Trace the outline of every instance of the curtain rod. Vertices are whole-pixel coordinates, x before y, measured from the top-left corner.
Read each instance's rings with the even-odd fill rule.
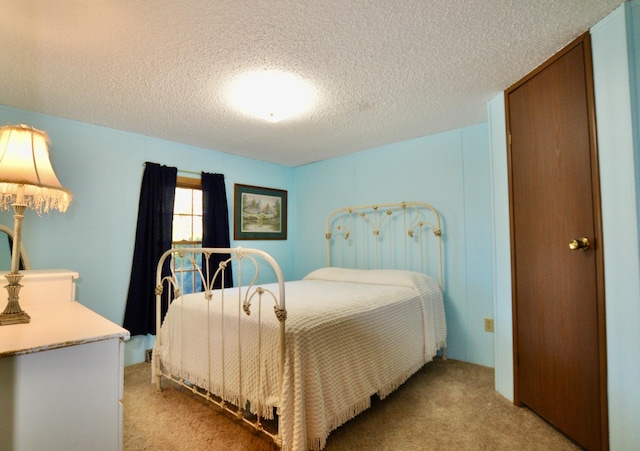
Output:
[[[188,170],[178,169],[177,170],[178,173],[189,174],[200,176],[202,172],[197,172]],[[143,167],[146,166],[146,161],[144,164],[143,162]]]
[[[190,174],[194,175],[201,176],[202,172],[198,172],[186,170],[178,169],[178,173]]]

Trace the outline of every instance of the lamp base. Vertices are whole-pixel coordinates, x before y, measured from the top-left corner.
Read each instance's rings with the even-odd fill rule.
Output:
[[[5,325],[22,324],[30,322],[30,316],[25,312],[23,311],[19,313],[0,313],[0,326]]]
[[[9,295],[7,305],[5,309],[0,315],[0,326],[4,325],[21,324],[30,322],[30,316],[19,306],[19,292],[21,287],[20,280],[22,279],[23,275],[18,272],[12,272],[4,276],[8,280],[9,284],[5,286]]]

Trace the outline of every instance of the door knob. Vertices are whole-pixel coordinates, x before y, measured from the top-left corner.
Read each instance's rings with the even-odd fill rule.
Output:
[[[589,248],[591,243],[590,242],[587,237],[583,237],[583,238],[571,240],[569,243],[569,248],[572,250],[581,250],[585,251]]]

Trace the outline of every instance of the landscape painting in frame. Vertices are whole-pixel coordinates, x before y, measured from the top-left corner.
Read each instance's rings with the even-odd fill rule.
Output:
[[[234,240],[283,240],[287,239],[287,191],[255,186],[235,184],[234,213]]]

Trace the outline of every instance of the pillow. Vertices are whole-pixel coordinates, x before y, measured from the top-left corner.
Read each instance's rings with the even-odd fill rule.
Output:
[[[361,269],[330,267],[326,267],[313,271],[306,276],[305,275],[304,280],[316,280],[348,282],[381,285],[400,286],[417,289],[420,291],[427,287],[437,286],[437,283],[429,276],[425,274],[413,271],[385,269]]]

